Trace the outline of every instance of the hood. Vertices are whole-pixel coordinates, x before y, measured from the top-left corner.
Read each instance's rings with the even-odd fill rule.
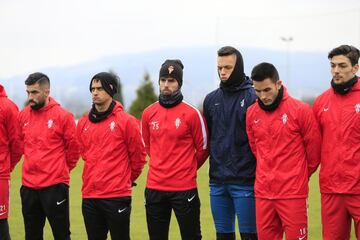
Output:
[[[226,90],[233,91],[237,91],[239,87],[245,80],[247,78],[244,72],[244,65],[242,56],[240,52],[238,51],[235,52],[236,57],[236,61],[233,72],[231,74],[228,80],[220,83],[220,87]]]
[[[50,97],[49,98],[49,103],[45,106],[38,110],[34,110],[30,108],[32,107],[28,106],[29,107],[31,111],[38,112],[40,112],[47,111],[55,106],[59,106],[60,105],[54,98]]]
[[[0,97],[7,97],[7,95],[4,87],[0,84]]]
[[[123,109],[124,109],[122,104],[119,102],[115,100],[113,101],[115,101],[115,105],[113,111],[113,113],[121,111],[123,111]]]

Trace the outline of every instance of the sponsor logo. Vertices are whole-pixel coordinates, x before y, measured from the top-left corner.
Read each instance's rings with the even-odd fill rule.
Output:
[[[189,201],[187,202],[190,202],[195,198],[196,194],[194,195],[190,198],[186,199]]]
[[[114,121],[112,121],[109,125],[111,131],[113,131],[115,127],[115,125],[116,125]]]
[[[216,103],[213,105],[217,106],[221,104],[220,103]]]
[[[328,108],[324,108],[323,111],[326,112],[330,109],[327,107]]]
[[[28,126],[29,124],[29,122],[25,122],[27,123],[24,123],[24,127]]]
[[[0,216],[4,215],[4,213],[5,215],[7,211],[0,213]]]
[[[176,118],[175,123],[176,129],[178,129],[181,123],[181,122],[180,118]]]
[[[286,123],[288,119],[288,117],[286,113],[284,113],[281,118],[284,125],[285,123],[286,125]]]
[[[118,213],[121,213],[125,211],[126,209],[126,207],[122,209],[118,209]]]
[[[257,124],[260,120],[261,119],[258,119],[254,120],[254,123]]]
[[[66,199],[65,199],[61,201],[57,201],[56,204],[59,205],[60,205],[66,201]]]

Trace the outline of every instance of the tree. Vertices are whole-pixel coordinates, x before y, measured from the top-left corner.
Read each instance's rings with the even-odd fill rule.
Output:
[[[155,93],[152,81],[150,80],[150,76],[148,72],[145,72],[143,81],[139,87],[136,92],[137,93],[137,97],[132,103],[129,110],[129,113],[136,117],[138,119],[142,118],[141,117],[142,113],[146,107],[155,102],[158,98],[156,94]]]
[[[123,104],[124,106],[124,101],[122,93],[122,83],[121,85],[120,77],[118,75],[114,70],[110,69],[109,72],[111,74],[116,78],[117,82],[117,89],[118,89],[117,93],[113,96],[114,100],[116,100]]]

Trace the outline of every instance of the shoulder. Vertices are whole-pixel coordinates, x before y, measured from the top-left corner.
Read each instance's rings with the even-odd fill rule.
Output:
[[[250,115],[259,110],[259,107],[256,101],[255,99],[254,104],[250,105],[247,109],[247,110],[246,114],[249,115]]]
[[[184,100],[183,100],[181,104],[180,103],[180,107],[181,107],[187,112],[198,115],[201,115],[201,113],[196,107]]]
[[[157,101],[153,103],[152,104],[145,108],[142,114],[142,119],[147,116],[150,115],[152,115],[156,113],[161,110],[162,107],[160,105],[158,101]]]
[[[211,92],[207,94],[204,100],[204,105],[207,101],[208,102],[220,95],[222,90],[219,88],[216,89]]]

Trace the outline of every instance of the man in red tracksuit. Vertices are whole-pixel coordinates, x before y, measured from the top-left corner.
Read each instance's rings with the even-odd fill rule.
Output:
[[[139,123],[134,117],[126,113],[120,103],[112,99],[117,90],[117,82],[115,76],[106,72],[102,72],[95,75],[91,80],[89,89],[92,95],[93,105],[89,113],[84,115],[79,121],[77,128],[77,135],[79,140],[82,157],[85,163],[83,173],[83,180],[82,193],[83,197],[82,210],[87,233],[89,240],[105,240],[109,230],[112,240],[125,240],[130,239],[131,188],[133,184],[140,174],[146,161],[145,160],[146,153],[141,137]]]
[[[201,239],[200,222],[200,200],[198,195],[196,179],[197,171],[208,157],[207,140],[207,129],[202,115],[195,107],[184,101],[181,91],[183,70],[183,65],[180,60],[166,60],[162,65],[160,70],[159,79],[160,90],[159,101],[151,105],[144,110],[142,117],[142,134],[146,149],[150,158],[149,163],[149,168],[145,193],[145,201],[147,221],[149,236],[151,240],[155,239],[159,240],[168,239],[169,226],[171,215],[171,211],[174,210],[179,226],[182,239]]]
[[[22,210],[25,228],[25,240],[38,240],[43,239],[43,228],[47,217],[52,229],[53,235],[55,240],[66,240],[70,239],[69,207],[69,173],[75,166],[79,157],[79,151],[75,133],[76,129],[76,125],[73,115],[64,109],[50,95],[50,80],[45,74],[37,72],[29,75],[25,82],[28,96],[28,105],[19,113],[19,122],[21,130],[21,136],[24,142],[24,159],[22,169],[22,186],[20,191],[22,204]]]
[[[22,154],[22,143],[19,137],[19,128],[17,122],[18,109],[16,105],[7,97],[4,87],[0,84],[0,240],[10,240],[9,226],[7,221],[9,214],[9,200],[10,178],[10,173],[14,168],[20,159]]]
[[[255,184],[256,214],[258,239],[275,240],[282,240],[284,231],[287,239],[302,240],[307,239],[307,209],[308,181],[312,173],[316,170],[320,160],[320,154],[321,134],[311,108],[306,104],[289,96],[279,77],[276,67],[269,63],[261,63],[253,68],[251,76],[258,99],[256,103],[249,107],[246,116],[246,126],[251,148],[257,160]]]
[[[359,50],[353,46],[343,45],[332,50],[328,55],[331,66],[331,72],[333,77],[331,81],[331,88],[326,91],[315,100],[313,110],[320,125],[323,138],[321,155],[320,185],[322,213],[322,227],[323,239],[328,240],[345,240],[350,239],[351,225],[351,219],[354,220],[355,231],[357,239],[360,239],[360,83],[359,78],[355,75],[359,68],[358,62],[360,54]]]

